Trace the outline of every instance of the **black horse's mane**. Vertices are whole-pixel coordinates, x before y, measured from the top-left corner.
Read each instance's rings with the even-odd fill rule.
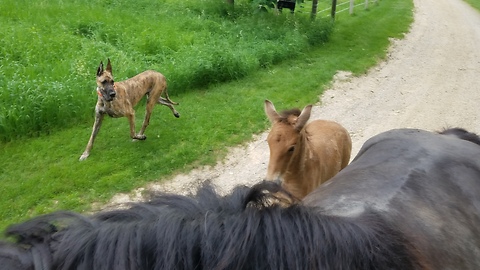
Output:
[[[444,135],[454,136],[460,139],[464,140],[469,141],[478,145],[480,145],[480,137],[476,134],[472,132],[470,132],[462,128],[457,127],[455,128],[448,128],[443,130],[437,133]]]
[[[104,212],[86,216],[70,212],[57,212],[35,218],[7,229],[6,234],[15,241],[0,243],[0,263],[11,269],[246,269],[413,269],[417,267],[413,249],[407,240],[387,222],[371,212],[354,218],[336,217],[321,214],[319,209],[299,204],[283,207],[270,202],[270,195],[281,188],[273,182],[263,182],[251,188],[238,186],[228,196],[220,196],[210,184],[205,184],[192,196],[161,194],[145,203],[138,203],[127,209]]]

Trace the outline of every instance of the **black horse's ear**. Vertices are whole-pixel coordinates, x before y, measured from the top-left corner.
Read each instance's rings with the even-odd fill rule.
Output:
[[[114,74],[112,72],[112,68],[111,63],[109,57],[108,60],[106,70],[107,71],[112,74]]]
[[[32,264],[33,259],[31,253],[23,248],[10,244],[4,243],[0,243],[0,264],[4,270],[32,269],[35,267]]]
[[[104,71],[103,66],[103,62],[101,61],[99,66],[97,70],[97,77],[102,75],[103,71]]]

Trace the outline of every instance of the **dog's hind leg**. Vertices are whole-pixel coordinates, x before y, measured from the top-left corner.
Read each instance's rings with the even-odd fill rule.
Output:
[[[138,134],[136,134],[135,129],[135,114],[134,112],[130,112],[125,115],[127,118],[129,122],[130,128],[130,137],[134,140],[145,140],[146,138],[146,137],[143,133],[143,126],[142,129]],[[144,124],[145,126],[145,123]]]
[[[173,105],[179,105],[179,103],[172,101],[169,97],[168,92],[168,88],[165,88],[163,92],[162,91],[162,95],[163,93],[165,94],[165,98],[161,97],[159,98],[161,99],[168,103],[169,103]]]
[[[97,112],[96,111],[95,120],[92,130],[92,133],[89,140],[85,150],[79,159],[80,161],[84,160],[88,157],[93,146],[94,141],[98,133],[102,123],[104,116],[105,115]]]
[[[179,119],[180,115],[175,109],[173,105],[179,105],[179,103],[173,101],[169,98],[168,91],[167,92],[168,88],[166,86],[159,97],[157,103],[168,107],[170,108],[173,114],[177,119],[178,117]],[[164,99],[161,95],[164,94],[165,96],[165,98]]]
[[[178,117],[179,119],[180,115],[176,110],[173,105],[179,103],[175,103],[168,99],[166,99],[162,97],[160,97],[158,101],[158,105],[159,104],[166,106],[170,108],[173,114],[177,119]]]
[[[149,125],[150,117],[156,104],[155,100],[153,95],[149,95],[147,100],[145,117],[141,128],[137,136],[143,136],[145,139],[146,137],[144,134],[145,131],[148,125]]]

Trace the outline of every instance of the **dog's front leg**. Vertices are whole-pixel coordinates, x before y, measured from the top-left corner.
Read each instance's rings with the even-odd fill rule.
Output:
[[[88,157],[93,146],[94,141],[98,133],[102,123],[104,116],[105,115],[99,112],[97,110],[95,116],[95,121],[93,126],[92,133],[89,140],[85,150],[79,159],[80,161],[84,160]]]
[[[129,122],[130,126],[130,137],[134,140],[145,140],[146,138],[146,136],[142,134],[138,134],[138,136],[135,131],[135,115],[134,113],[130,113],[126,115],[126,116]]]

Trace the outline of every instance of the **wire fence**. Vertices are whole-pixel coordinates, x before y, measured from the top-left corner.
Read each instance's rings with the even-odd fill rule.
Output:
[[[348,10],[350,15],[354,14],[355,8],[362,6],[365,8],[363,9],[368,9],[370,3],[378,4],[378,0],[368,0],[360,1],[350,0],[341,3],[337,3],[335,14],[345,12]],[[331,14],[327,15],[331,17]]]
[[[363,9],[368,9],[371,4],[378,4],[379,0],[345,0],[341,1],[336,1],[336,4],[334,15],[348,11],[350,15],[354,14],[355,10],[358,10],[359,7],[363,7]],[[321,9],[320,8],[315,15],[323,17],[328,17],[332,16],[332,3],[326,3],[329,1],[322,1],[319,5]]]

